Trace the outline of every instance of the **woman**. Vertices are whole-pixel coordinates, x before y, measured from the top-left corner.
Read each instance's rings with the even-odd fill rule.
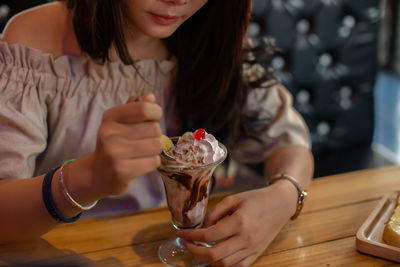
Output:
[[[249,85],[258,85],[266,76],[252,78],[252,65],[243,73],[243,43],[251,7],[251,0],[69,0],[44,5],[19,14],[7,25],[0,46],[1,91],[0,118],[0,177],[6,180],[0,182],[0,203],[9,203],[0,207],[0,242],[6,242],[42,235],[61,221],[75,221],[83,210],[92,208],[98,200],[113,195],[120,195],[131,200],[131,208],[146,208],[159,205],[163,198],[162,183],[155,169],[160,164],[161,132],[171,136],[198,128],[206,129],[227,145],[231,154],[239,160],[264,161],[266,182],[275,181],[268,187],[227,197],[207,214],[204,229],[177,232],[192,253],[220,266],[250,266],[270,243],[290,217],[302,209],[296,204],[299,197],[299,188],[309,186],[314,164],[309,149],[308,133],[303,121],[291,106],[290,94],[281,86],[271,81],[253,89]],[[220,242],[210,248],[195,245],[192,241]],[[63,163],[72,158],[77,158],[74,162]],[[227,219],[217,223],[222,218],[228,215]]]

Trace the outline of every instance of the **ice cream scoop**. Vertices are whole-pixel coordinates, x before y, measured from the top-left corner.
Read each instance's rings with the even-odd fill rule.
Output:
[[[164,154],[169,158],[168,160],[174,159],[177,162],[175,163],[184,166],[196,166],[209,164],[214,162],[224,156],[224,151],[219,145],[215,137],[211,134],[209,134],[202,129],[199,129],[193,133],[189,132],[186,133],[180,137],[175,145],[171,146],[167,140],[163,141],[166,145],[165,144]],[[169,162],[170,164],[173,162]]]

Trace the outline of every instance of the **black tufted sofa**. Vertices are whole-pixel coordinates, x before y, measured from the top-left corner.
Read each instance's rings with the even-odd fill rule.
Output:
[[[377,49],[379,18],[379,0],[253,0],[252,22],[248,30],[248,35],[260,41],[266,37],[274,39],[279,49],[269,64],[274,70],[275,77],[292,92],[295,107],[303,116],[310,130],[316,163],[315,177],[388,164],[385,160],[374,153],[370,147],[374,130],[374,88],[377,69]]]

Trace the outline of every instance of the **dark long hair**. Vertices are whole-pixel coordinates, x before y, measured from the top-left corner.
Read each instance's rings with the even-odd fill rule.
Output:
[[[242,77],[243,47],[243,39],[245,35],[249,19],[251,6],[251,0],[209,0],[200,10],[178,28],[165,42],[169,50],[178,60],[177,74],[171,94],[170,104],[175,107],[176,115],[182,126],[181,132],[198,128],[204,128],[215,135],[229,145],[238,136],[243,119],[248,87],[244,82]],[[95,59],[108,60],[108,54],[110,47],[114,45],[122,61],[126,64],[134,64],[126,46],[123,30],[123,0],[66,0],[68,7],[73,10],[74,15],[73,20],[75,32],[81,49]]]

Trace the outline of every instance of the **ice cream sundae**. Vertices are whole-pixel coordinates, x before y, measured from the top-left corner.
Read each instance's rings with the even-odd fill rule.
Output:
[[[170,138],[163,136],[163,141],[164,149],[161,155],[161,165],[158,169],[163,179],[165,187],[168,205],[174,226],[181,229],[186,228],[193,228],[201,226],[207,207],[210,182],[211,176],[214,170],[226,157],[227,152],[225,147],[220,143],[216,139],[213,135],[209,134],[202,129],[193,132],[188,132],[181,136]]]

